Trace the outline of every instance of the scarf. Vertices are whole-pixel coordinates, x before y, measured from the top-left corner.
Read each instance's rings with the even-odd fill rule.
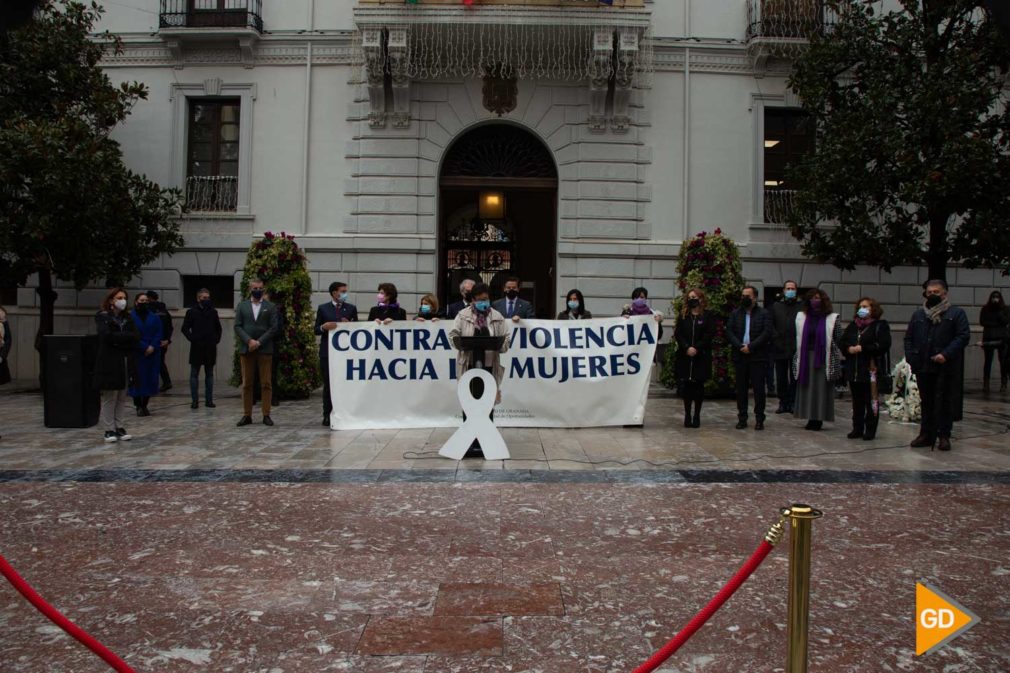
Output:
[[[943,314],[951,307],[949,299],[944,299],[942,302],[931,308],[924,305],[924,309],[929,320],[934,324],[938,324],[941,322]]]
[[[400,305],[398,302],[394,302],[390,303],[378,303],[378,307],[393,310],[398,309]]]
[[[874,322],[875,322],[875,319],[871,317],[865,319],[857,317],[853,320],[861,332],[863,330]]]
[[[475,326],[476,330],[483,330],[487,328],[487,321],[490,311],[484,312],[477,310],[475,306],[473,310]]]
[[[806,385],[810,378],[809,373],[811,369],[810,356],[810,345],[812,340],[814,355],[813,369],[824,368],[825,362],[827,345],[826,324],[826,314],[808,312],[802,336],[799,367],[797,381],[801,384]]]
[[[652,311],[648,304],[644,304],[638,305],[632,302],[630,311],[630,315],[648,315],[652,314]]]

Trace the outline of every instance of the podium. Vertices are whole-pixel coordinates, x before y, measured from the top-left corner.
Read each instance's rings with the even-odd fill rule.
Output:
[[[461,352],[468,353],[469,365],[467,373],[460,377],[458,394],[463,410],[464,424],[443,447],[439,454],[458,459],[469,457],[482,457],[494,460],[508,458],[508,453],[503,440],[493,424],[493,410],[498,391],[494,376],[485,369],[485,355],[488,351],[499,352],[505,340],[505,336],[473,336],[471,337],[459,337],[456,346]],[[467,420],[467,408],[475,409],[479,406],[479,414],[488,413],[488,421]],[[480,444],[482,440],[487,444],[492,445],[489,455],[485,455],[484,447]],[[468,442],[472,437],[472,442],[467,446],[456,446],[460,442]],[[468,424],[474,426],[474,430],[467,429]]]

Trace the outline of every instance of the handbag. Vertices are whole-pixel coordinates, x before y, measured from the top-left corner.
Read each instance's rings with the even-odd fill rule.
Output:
[[[875,357],[869,364],[869,371],[876,377],[877,391],[878,395],[889,395],[893,393],[893,379],[889,369],[880,370],[877,366]]]

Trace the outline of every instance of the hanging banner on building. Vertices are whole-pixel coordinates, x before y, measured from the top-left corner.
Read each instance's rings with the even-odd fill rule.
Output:
[[[651,316],[573,321],[525,320],[512,326],[510,350],[501,359],[506,372],[501,385],[502,403],[495,407],[495,424],[504,427],[584,427],[642,423],[657,340],[657,325]],[[333,406],[330,425],[334,430],[439,427],[456,427],[463,421],[456,390],[458,376],[456,354],[449,338],[452,320],[435,323],[402,321],[386,325],[345,323],[330,333],[328,358]]]

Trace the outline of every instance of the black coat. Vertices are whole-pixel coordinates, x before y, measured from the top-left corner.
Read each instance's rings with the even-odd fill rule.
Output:
[[[952,305],[943,315],[939,323],[933,324],[922,307],[915,311],[908,325],[904,339],[904,350],[906,359],[915,375],[939,374],[939,384],[952,401],[953,421],[961,420],[963,411],[964,351],[970,341],[970,326],[965,310]],[[942,365],[931,361],[932,356],[942,353],[947,361]]]
[[[326,341],[329,333],[322,330],[322,325],[328,322],[358,322],[358,314],[357,309],[354,305],[344,302],[340,304],[339,308],[330,300],[318,307],[314,328],[314,333],[320,337],[319,350],[319,357],[328,361],[328,345]]]
[[[769,358],[774,331],[771,315],[768,311],[759,306],[753,306],[751,314],[750,339],[749,349],[750,354],[746,355],[741,352],[746,326],[745,316],[747,312],[742,308],[737,308],[731,313],[727,327],[727,337],[733,348],[733,360],[738,363],[746,361],[755,362],[766,362]]]
[[[585,320],[592,319],[592,315],[590,311],[585,311],[576,318],[574,318],[570,309],[566,309],[558,314],[556,320],[570,320],[574,319]]]
[[[387,306],[374,306],[369,310],[368,321],[392,319],[394,320],[407,320],[406,310],[401,307],[391,308]]]
[[[791,362],[796,349],[796,317],[802,306],[801,302],[795,299],[775,302],[770,309],[774,330],[772,357],[777,360],[787,359]]]
[[[983,307],[980,312],[979,322],[983,329],[983,334],[982,338],[983,342],[988,342],[1003,341],[1010,338],[1010,309],[1006,306],[1002,306],[996,310],[992,310],[987,307]]]
[[[217,347],[222,338],[223,328],[217,310],[213,307],[205,309],[197,305],[187,310],[181,330],[182,334],[190,343],[189,365],[194,366],[201,366],[212,367],[216,364],[217,352]]]
[[[117,319],[111,311],[100,311],[95,315],[98,337],[98,347],[93,382],[95,388],[101,390],[122,390],[135,385],[137,376],[135,351],[140,341],[139,332],[133,319],[125,312]]]
[[[886,320],[876,320],[861,331],[855,321],[849,323],[838,343],[844,362],[846,380],[851,383],[865,383],[870,381],[869,363],[874,362],[878,372],[890,374],[890,362],[889,353],[892,341],[889,325]],[[858,346],[862,348],[861,352],[854,354],[848,353],[848,348]]]
[[[160,301],[154,301],[151,309],[158,317],[162,324],[162,340],[171,342],[174,331],[173,320],[169,312],[165,303]]]
[[[711,376],[713,357],[712,348],[715,331],[715,317],[706,311],[701,314],[678,318],[675,328],[674,336],[677,346],[675,365],[675,375],[678,381],[689,381],[701,383],[707,381]],[[693,347],[699,352],[693,357],[687,356],[688,347]]]
[[[457,314],[469,305],[466,301],[460,300],[461,301],[454,302],[448,305],[444,313],[444,317],[448,319],[455,319]]]
[[[9,355],[12,345],[12,331],[7,322],[2,322],[0,327],[3,331],[3,345],[0,349],[0,358],[2,358],[2,362],[0,362],[0,385],[10,383],[12,379],[11,376],[8,361]]]

